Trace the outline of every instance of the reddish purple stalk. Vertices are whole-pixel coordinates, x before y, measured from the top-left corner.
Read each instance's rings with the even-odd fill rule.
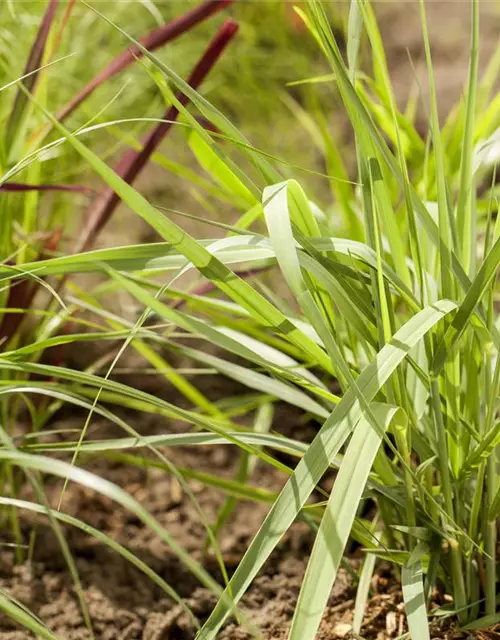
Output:
[[[56,13],[59,0],[49,0],[49,2],[29,55],[24,71],[23,75],[29,74],[37,69],[42,65],[44,53],[48,38]],[[20,88],[16,95],[15,101],[11,112],[6,132],[6,148],[9,148],[15,136],[16,129],[28,102],[28,95]],[[33,73],[21,81],[27,91],[31,93],[34,91],[40,73]]]
[[[86,192],[94,192],[95,190],[89,187],[77,185],[62,185],[42,184],[36,185],[21,183],[7,183],[0,185],[0,191],[9,192],[23,192],[38,191],[43,192],[47,191],[68,192],[77,192],[81,193]]]
[[[191,10],[173,20],[169,23],[155,29],[142,38],[140,42],[147,50],[153,51],[178,37],[198,24],[232,3],[235,0],[207,0]],[[57,115],[58,120],[62,122],[67,117],[88,97],[102,84],[119,73],[145,54],[136,45],[132,45],[118,56],[73,98]]]
[[[148,135],[145,140],[141,151],[131,150],[127,151],[114,169],[129,185],[133,182],[148,162],[155,150],[171,129],[179,113],[177,107],[172,106],[165,113],[163,117],[165,121],[156,126]],[[110,187],[105,186],[86,212],[84,226],[75,250],[78,252],[88,249],[110,217],[121,199]],[[197,89],[213,67],[238,30],[238,24],[228,18],[223,24],[194,68],[189,77],[187,82],[193,89]],[[186,106],[190,100],[183,94],[178,94],[177,98],[182,105]]]

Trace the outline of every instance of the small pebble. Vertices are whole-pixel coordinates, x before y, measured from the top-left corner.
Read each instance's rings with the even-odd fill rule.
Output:
[[[352,626],[350,624],[346,623],[339,623],[333,628],[333,632],[335,633],[337,637],[342,638],[346,637],[348,633],[352,630]]]
[[[398,627],[397,620],[396,612],[394,611],[389,611],[386,617],[386,630],[388,635],[392,635],[396,632]]]

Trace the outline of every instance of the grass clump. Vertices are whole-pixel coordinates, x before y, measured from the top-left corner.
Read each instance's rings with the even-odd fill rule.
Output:
[[[51,330],[24,341],[14,341],[0,358],[4,392],[23,397],[34,390],[51,398],[38,429],[62,402],[74,403],[90,412],[78,440],[56,448],[41,441],[16,449],[5,430],[2,457],[8,469],[51,473],[96,489],[131,510],[169,544],[200,582],[217,594],[219,601],[197,636],[214,639],[230,615],[237,615],[241,598],[295,519],[305,520],[316,536],[289,632],[291,640],[314,639],[349,541],[356,540],[367,550],[352,626],[359,635],[373,557],[391,561],[401,579],[409,630],[414,640],[430,638],[428,610],[436,586],[453,597],[453,605],[432,614],[455,618],[467,629],[486,626],[497,621],[497,521],[500,511],[498,474],[500,346],[496,314],[500,246],[496,194],[497,99],[491,96],[499,70],[496,55],[482,80],[478,78],[479,2],[471,2],[470,68],[465,98],[440,125],[424,1],[420,5],[430,90],[428,136],[416,131],[413,108],[401,110],[396,102],[372,5],[356,0],[351,3],[345,58],[320,2],[313,0],[297,12],[326,59],[353,129],[357,166],[355,178],[325,125],[326,117],[318,101],[300,111],[300,118],[324,152],[333,204],[321,210],[294,176],[284,176],[282,162],[252,146],[235,125],[197,90],[200,69],[207,73],[237,31],[233,20],[224,22],[187,81],[108,17],[97,13],[99,20],[143,57],[147,72],[167,104],[161,122],[154,124],[144,145],[128,152],[114,170],[25,85],[18,95],[68,149],[90,167],[106,185],[89,209],[89,225],[75,254],[18,261],[0,267],[0,277],[11,284],[50,277],[71,289],[74,313],[49,307]],[[146,464],[138,451],[148,449],[150,463],[177,475],[189,493],[184,477],[165,457],[160,446],[228,443],[240,451],[240,466],[233,482],[206,475],[202,481],[230,495],[213,528],[199,513],[218,557],[225,585],[218,585],[145,510],[121,489],[77,467],[80,455],[109,455],[132,464]],[[176,118],[187,131],[189,147],[204,173],[204,186],[213,200],[228,203],[239,213],[235,224],[211,222],[224,237],[196,239],[177,223],[174,212],[153,205],[132,184]],[[228,578],[217,544],[217,534],[240,498],[271,502],[270,510],[232,577]],[[113,370],[127,347],[132,347],[190,400],[188,411],[112,379]],[[253,389],[251,404],[216,405],[168,362],[166,354],[181,354]],[[38,355],[48,348],[92,339],[120,341],[105,376],[42,363]],[[91,241],[121,200],[156,231],[162,242],[91,251]],[[274,401],[292,403],[319,424],[312,443],[298,443],[284,434],[270,434]],[[115,413],[116,406],[179,418],[192,427],[180,435],[143,436]],[[256,460],[285,472],[287,479],[278,496],[262,492],[249,481]],[[123,438],[91,442],[86,437],[91,414],[100,413],[127,432]],[[108,296],[125,290],[142,312],[139,319],[126,319],[105,309]],[[54,330],[82,309],[92,312],[91,332],[66,335]],[[99,272],[105,281],[85,295],[70,283],[73,274]],[[3,609],[38,633],[40,623],[10,600]],[[333,466],[337,479],[325,501],[313,501],[321,479]],[[366,39],[373,66],[371,75],[358,69],[361,40]],[[288,291],[270,290],[264,276],[276,265]],[[234,417],[257,409],[255,428],[242,427]],[[182,288],[181,279],[194,270],[203,281],[192,289]],[[277,450],[300,458],[293,471],[275,457]],[[178,330],[202,340],[193,347],[178,339]],[[37,170],[37,154],[24,157],[24,169]],[[367,500],[375,507],[376,517],[370,522],[364,517]],[[71,464],[55,458],[55,450],[72,454]],[[5,502],[13,508],[24,508],[14,495]],[[175,585],[162,585],[176,600]],[[116,550],[138,564],[125,548]],[[35,374],[51,382],[31,381]],[[177,166],[179,175],[193,169]]]

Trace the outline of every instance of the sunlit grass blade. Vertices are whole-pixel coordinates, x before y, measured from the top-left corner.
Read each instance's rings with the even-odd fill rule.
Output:
[[[317,534],[302,584],[291,627],[290,640],[313,640],[316,636],[326,604],[337,574],[370,470],[384,435],[375,431],[367,420],[362,418],[356,426],[339,471]],[[402,421],[405,429],[403,416],[397,417],[398,408],[384,405],[372,405],[378,423],[387,427],[393,419]]]
[[[178,349],[186,355],[198,361],[243,384],[249,388],[257,390],[311,413],[324,419],[329,415],[329,411],[324,407],[296,388],[290,385],[237,364],[229,362],[218,357],[188,348],[183,347]]]
[[[213,150],[201,136],[195,131],[191,131],[188,135],[188,142],[190,147],[200,164],[231,196],[232,200],[237,199],[242,201],[246,207],[252,207],[258,204],[258,201],[249,189],[231,169]],[[194,87],[197,85],[188,80],[189,84]]]
[[[407,617],[409,629],[413,640],[430,640],[430,634],[427,619],[427,615],[423,585],[422,570],[419,562],[413,564],[404,566],[402,572],[402,584],[403,596],[407,612]]]
[[[473,153],[475,118],[479,49],[479,0],[471,0],[472,14],[471,39],[469,65],[469,74],[465,112],[464,136],[462,145],[461,166],[456,218],[458,231],[461,244],[461,250],[465,270],[473,276],[475,272],[477,237],[476,228],[473,168]]]
[[[196,431],[192,433],[164,434],[150,436],[117,438],[92,441],[88,440],[81,445],[82,454],[93,453],[119,451],[126,449],[138,449],[151,446],[177,447],[196,446],[213,446],[226,443],[232,438],[239,438],[243,442],[260,447],[266,447],[292,455],[301,456],[307,449],[307,444],[280,435],[259,433],[244,430],[240,431],[228,431],[227,436],[204,431]],[[53,451],[72,452],[76,449],[77,443],[70,441],[65,442],[53,443],[24,444],[22,450],[46,453]],[[43,390],[43,385],[32,385],[38,392]],[[71,394],[65,393],[64,398],[71,398]],[[81,404],[86,408],[90,407],[89,403]],[[103,411],[102,415],[109,417],[110,414]],[[49,393],[50,389],[45,390]]]
[[[358,2],[360,0],[351,0],[349,13],[348,26],[347,53],[348,66],[349,68],[351,81],[354,82],[358,64],[358,58],[361,45],[361,39],[363,31],[363,17]]]
[[[432,368],[435,373],[438,373],[444,364],[446,359],[452,352],[459,339],[470,325],[471,317],[480,303],[492,280],[496,276],[500,260],[500,238],[493,246],[481,266],[456,314],[436,352],[432,364]]]
[[[376,556],[372,554],[366,554],[360,574],[359,578],[354,607],[352,627],[354,633],[360,634],[366,607],[367,599],[368,599],[371,586],[371,581],[374,573],[376,562]]]

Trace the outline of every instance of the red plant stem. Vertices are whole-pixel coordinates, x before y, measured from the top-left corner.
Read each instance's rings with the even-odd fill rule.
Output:
[[[86,192],[94,192],[93,188],[79,185],[61,185],[41,184],[9,183],[0,185],[0,191],[11,192],[23,192],[38,191],[42,192],[46,191],[71,192],[77,192],[81,193]]]
[[[147,50],[152,51],[173,40],[233,2],[235,0],[207,0],[191,10],[173,20],[169,23],[155,29],[142,38],[140,42]],[[88,84],[56,115],[60,123],[66,118],[89,96],[103,83],[119,73],[144,55],[143,51],[133,44],[119,55]]]
[[[163,117],[165,121],[156,126],[147,136],[141,151],[131,150],[126,152],[114,170],[129,184],[133,182],[148,162],[155,150],[171,129],[179,113],[177,106],[171,106],[165,113]],[[86,212],[84,226],[76,247],[75,252],[87,250],[110,217],[120,200],[119,196],[110,188],[106,185]],[[187,82],[194,90],[198,87],[213,67],[238,30],[238,24],[228,18],[223,24],[196,65],[189,77]],[[176,98],[185,107],[189,101],[186,95],[179,93]]]

